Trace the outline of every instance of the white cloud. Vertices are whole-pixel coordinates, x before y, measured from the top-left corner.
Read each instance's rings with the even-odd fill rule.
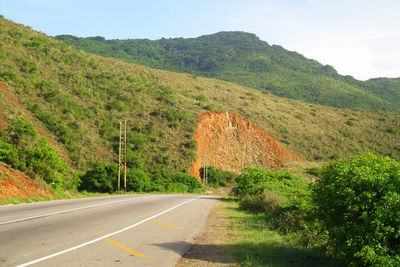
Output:
[[[298,1],[294,0],[282,1],[264,1],[250,0],[248,1],[234,1],[224,9],[224,26],[231,29],[238,29],[256,33],[261,39],[274,44],[279,44],[286,48],[303,54],[308,57],[333,66],[343,75],[351,75],[361,79],[365,79],[382,76],[395,77],[400,77],[399,57],[400,49],[400,36],[399,32],[400,24],[400,1],[390,0],[344,0],[334,1],[314,0]]]

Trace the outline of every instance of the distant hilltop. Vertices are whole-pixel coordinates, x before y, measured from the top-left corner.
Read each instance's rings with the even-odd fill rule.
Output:
[[[357,80],[350,76],[340,76],[332,66],[321,64],[315,60],[309,59],[296,52],[289,51],[278,45],[270,45],[266,42],[259,39],[255,34],[236,31],[232,32],[222,32],[201,36],[197,38],[182,38],[162,39],[153,41],[146,39],[108,40],[101,36],[82,38],[69,35],[60,35],[55,37],[79,49],[102,56],[118,58],[131,63],[135,63],[158,69],[187,73],[234,82],[244,86],[271,93],[275,95],[325,105],[344,108],[354,108],[387,110],[400,113],[400,79],[380,78],[363,81]]]

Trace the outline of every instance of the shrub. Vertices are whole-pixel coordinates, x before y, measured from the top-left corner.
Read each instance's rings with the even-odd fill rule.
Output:
[[[27,169],[31,170],[41,177],[49,184],[55,189],[60,190],[64,187],[64,181],[62,177],[66,174],[67,166],[57,155],[55,149],[47,144],[47,141],[42,140],[37,143],[34,149],[27,150],[25,151],[26,157],[26,163]]]
[[[180,183],[174,182],[169,184],[168,183],[167,190],[169,192],[187,192],[189,191],[189,187],[187,185]]]
[[[6,160],[12,153],[12,145],[8,143],[1,140],[0,141],[0,160]]]
[[[92,168],[80,177],[81,183],[79,186],[79,190],[84,190],[92,192],[106,192],[111,193],[115,190],[117,186],[118,166],[117,164],[104,165],[103,163],[97,162],[92,163]]]
[[[384,266],[400,264],[400,164],[387,157],[378,157],[370,153],[363,155],[335,161],[324,167],[321,173],[321,178],[313,188],[312,198],[315,204],[316,216],[320,221],[329,234],[329,243],[337,257],[356,265],[377,265]]]
[[[130,191],[141,192],[145,192],[149,190],[150,188],[150,180],[147,174],[141,170],[135,169],[128,169],[127,172],[127,178],[126,176],[127,182],[127,190]]]
[[[245,169],[243,173],[239,176],[238,176],[236,180],[237,184],[237,193],[239,197],[251,194],[253,195],[262,193],[264,190],[264,182],[267,182],[272,176],[272,172],[258,168],[249,167]]]
[[[235,182],[236,178],[238,175],[232,172],[222,170],[212,166],[208,167],[207,168],[207,174],[208,178],[207,183],[215,187],[226,186],[232,186]],[[200,176],[203,177],[204,171],[204,167],[200,168]]]
[[[39,137],[31,124],[27,123],[24,117],[10,120],[8,126],[0,130],[0,159],[17,169],[25,172],[30,173],[30,177],[39,177],[52,186],[52,188],[58,191],[62,190],[67,184],[67,187],[72,188],[76,186],[73,182],[66,184],[64,179],[71,175],[71,171],[67,165],[58,156],[55,149],[49,145],[45,139]]]
[[[264,212],[268,215],[271,215],[277,211],[281,205],[285,200],[285,198],[274,193],[275,192],[269,191],[263,192],[265,193],[254,195],[247,195],[242,198],[239,203],[240,208],[249,211]]]
[[[194,192],[202,187],[202,184],[194,177],[184,173],[169,173],[162,171],[159,171],[152,173],[152,180],[151,185],[152,191],[160,191],[181,192]],[[183,185],[181,186],[177,184]]]
[[[240,199],[239,206],[242,209],[247,211],[258,212],[263,212],[262,197],[261,193],[256,195],[246,195]]]
[[[281,204],[285,202],[285,198],[279,195],[278,195],[271,191],[266,191],[268,192],[264,192],[262,200],[263,210],[266,214],[273,214],[281,205]]]
[[[202,184],[194,177],[187,174],[181,173],[173,173],[175,174],[170,174],[172,184],[173,183],[180,183],[186,186],[188,190],[179,192],[194,192],[202,187]]]
[[[165,186],[161,184],[153,182],[150,182],[149,185],[148,191],[151,192],[165,192],[166,190]]]
[[[267,170],[259,168],[250,167],[245,169],[243,173],[237,177],[237,193],[240,199],[239,204],[240,208],[254,212],[262,212],[268,215],[265,223],[272,229],[284,232],[296,231],[300,229],[304,226],[308,226],[313,227],[313,222],[309,219],[310,201],[310,194],[309,181],[302,177],[287,172],[275,170]]]
[[[271,191],[283,197],[287,198],[288,204],[289,205],[299,202],[301,202],[309,196],[308,187],[309,181],[302,177],[288,172],[275,170],[269,170],[253,167],[244,168],[244,172],[236,178],[237,186],[237,193],[240,198],[246,195],[254,195],[261,194],[265,191]]]
[[[203,94],[201,94],[197,96],[196,99],[197,100],[201,102],[207,102],[207,97]]]

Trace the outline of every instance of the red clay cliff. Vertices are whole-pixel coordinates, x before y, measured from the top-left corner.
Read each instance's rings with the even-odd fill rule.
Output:
[[[255,127],[252,123],[240,116],[229,112],[212,112],[203,112],[199,117],[195,133],[195,138],[198,143],[197,152],[198,158],[193,164],[190,169],[190,174],[195,177],[201,180],[199,170],[204,165],[216,167],[223,170],[238,173],[245,167],[249,166],[253,166],[271,169],[278,168],[291,161],[304,161],[301,157],[295,155],[261,129]]]

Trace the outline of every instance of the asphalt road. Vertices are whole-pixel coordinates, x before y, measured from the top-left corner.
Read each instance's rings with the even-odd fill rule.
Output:
[[[146,266],[174,266],[183,253],[188,249],[188,245],[204,226],[209,213],[215,204],[217,197],[207,196],[179,195],[124,195],[117,196],[55,201],[0,207],[0,266]]]

